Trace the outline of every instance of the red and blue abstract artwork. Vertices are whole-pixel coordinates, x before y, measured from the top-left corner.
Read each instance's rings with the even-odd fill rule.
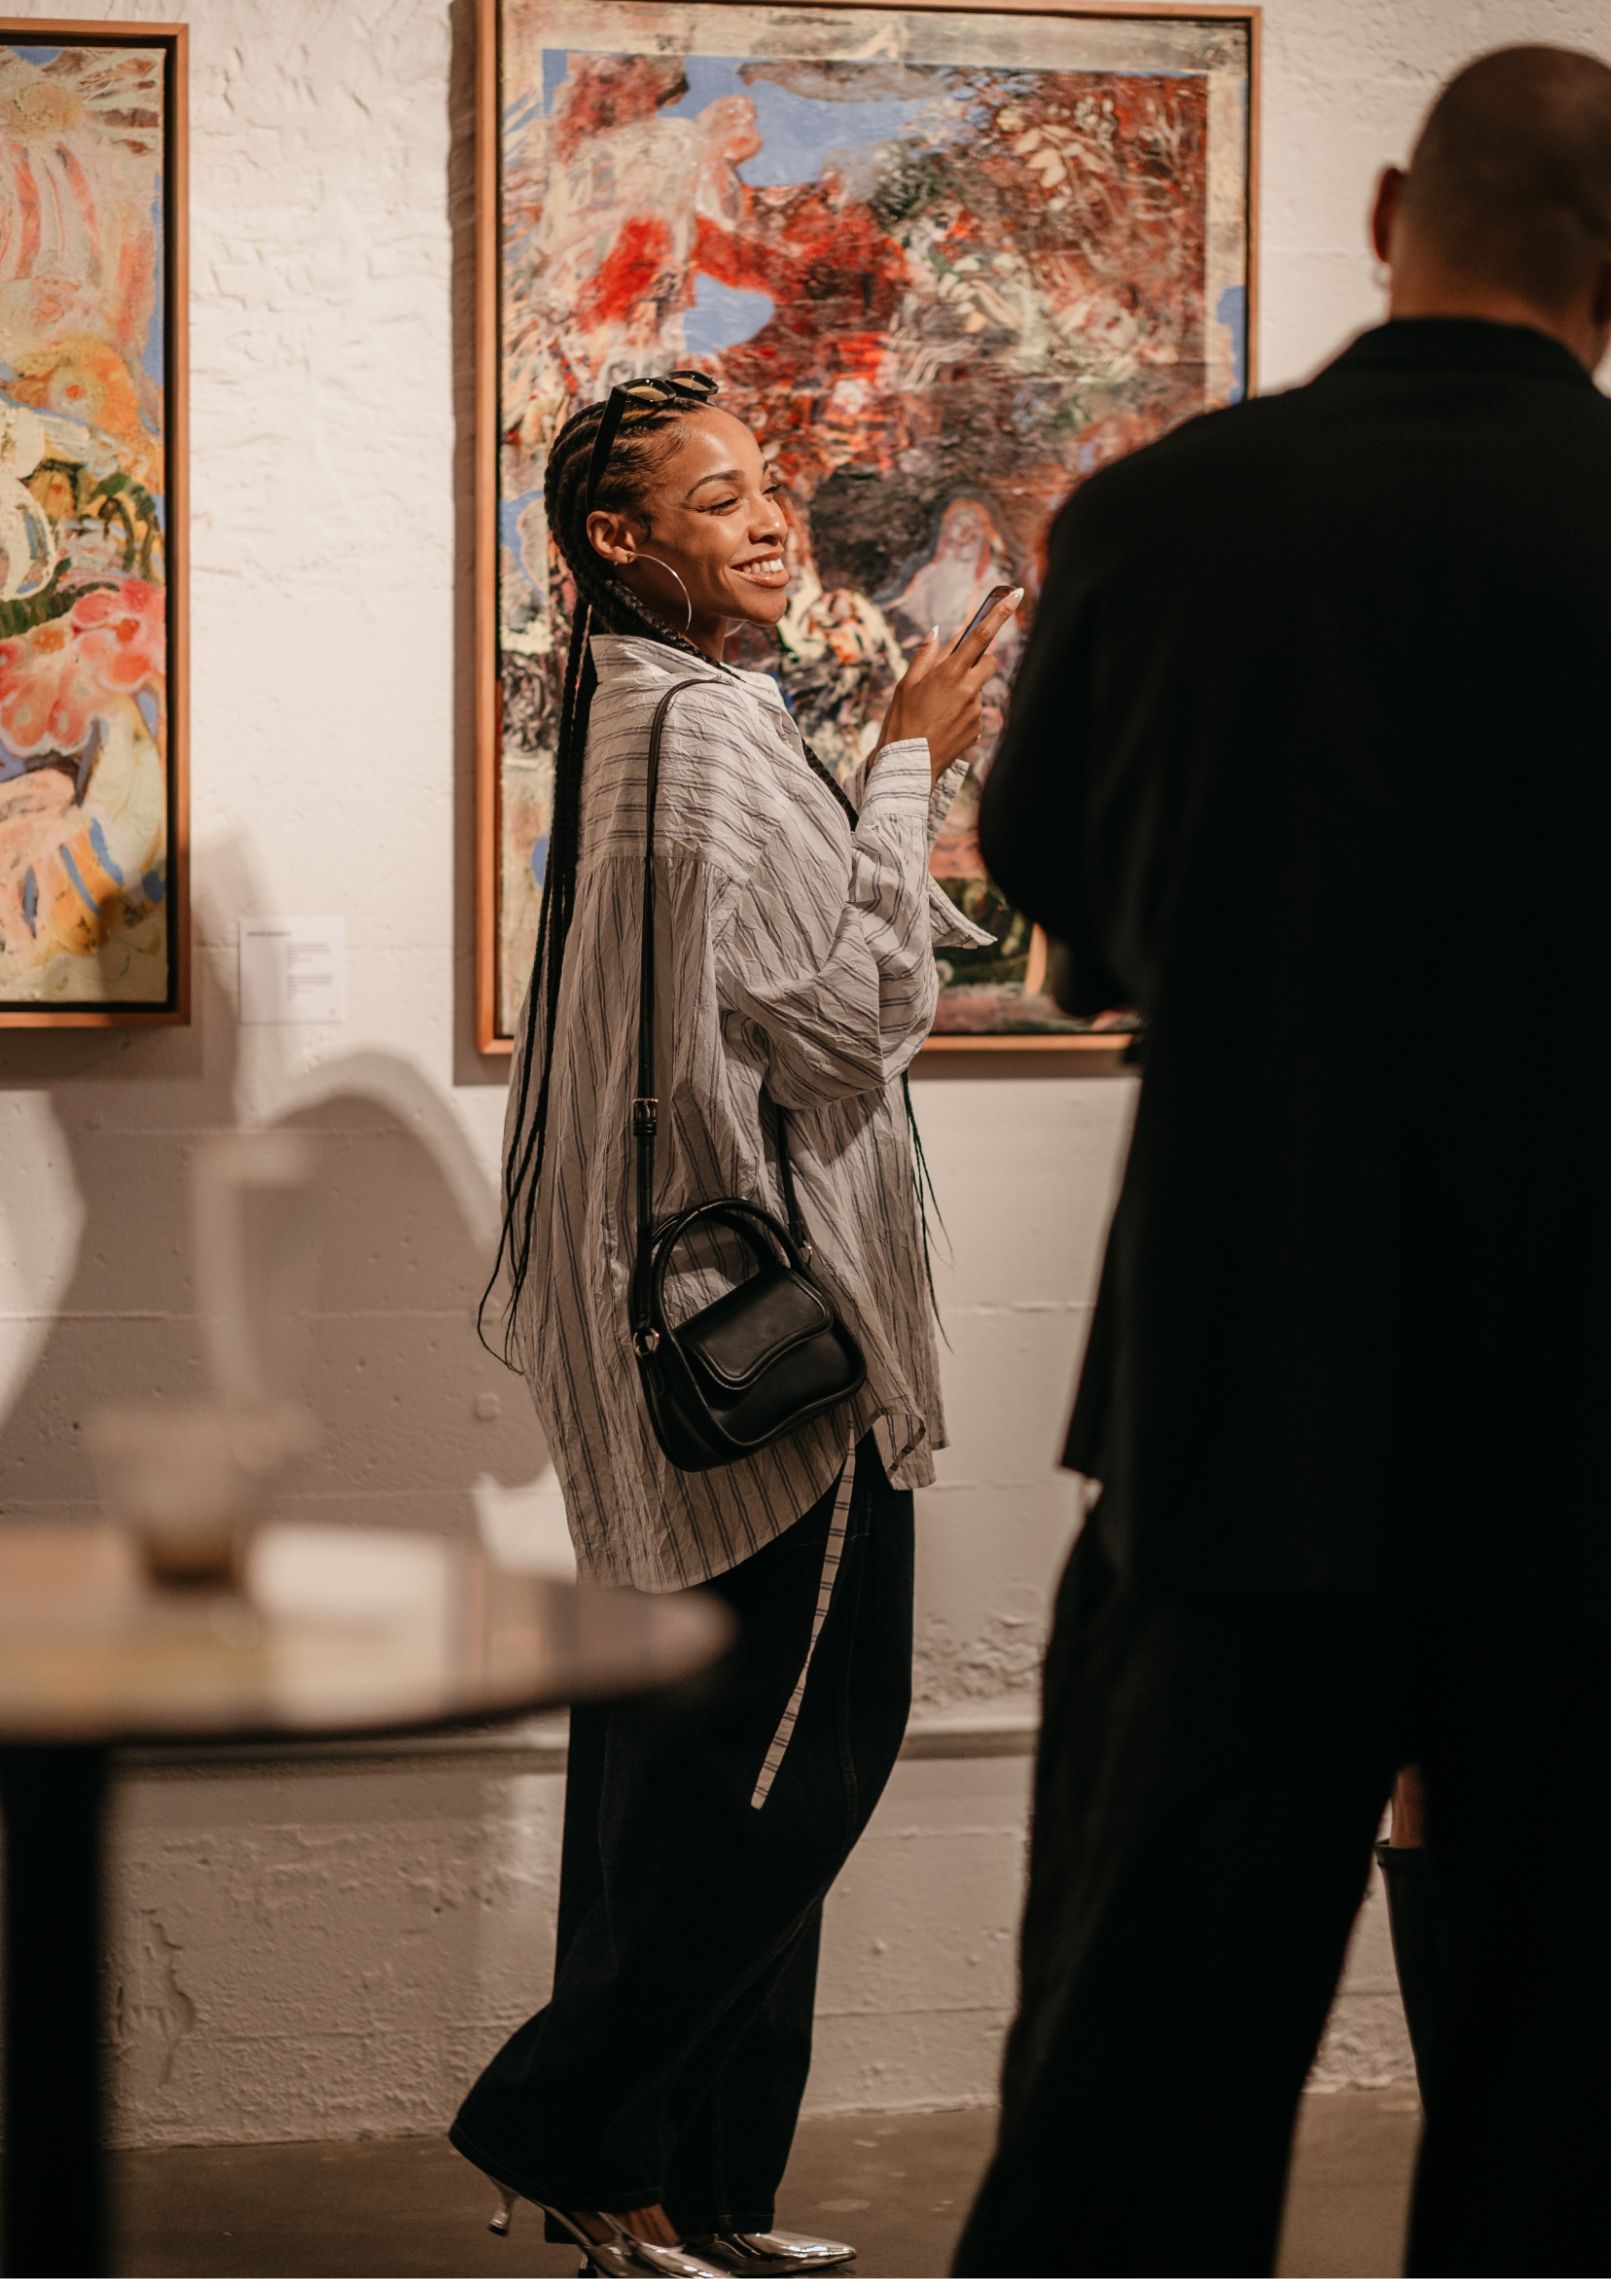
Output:
[[[569,593],[542,516],[542,471],[550,440],[568,413],[629,374],[699,366],[776,459],[791,499],[793,588],[776,640],[741,659],[776,671],[804,732],[829,763],[845,771],[868,749],[904,659],[931,624],[958,631],[995,582],[1038,590],[1045,532],[1057,508],[1089,471],[1244,389],[1249,344],[1251,17],[682,4],[645,0],[499,0],[497,658],[499,694],[496,1002],[501,1033],[512,1030],[535,934]],[[972,825],[983,757],[935,852],[934,869],[956,901],[997,937],[994,949],[947,954],[937,1033],[982,1038],[1077,1032],[1040,989],[1045,951],[984,874]],[[1000,645],[1005,673],[1016,659],[1017,628]]]

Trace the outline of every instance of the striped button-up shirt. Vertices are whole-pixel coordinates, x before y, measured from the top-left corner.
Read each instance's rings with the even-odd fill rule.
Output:
[[[830,1488],[852,1442],[876,1426],[892,1481],[926,1485],[943,1433],[938,1364],[900,1075],[928,1035],[936,1007],[935,945],[986,942],[930,880],[929,850],[966,770],[960,761],[933,787],[924,742],[887,745],[852,791],[861,812],[856,826],[809,761],[775,683],[764,674],[734,674],[648,639],[600,636],[592,643],[598,678],[586,744],[579,866],[557,1018],[546,1142],[527,1280],[513,1323],[515,1344],[550,1443],[582,1572],[605,1582],[664,1592],[728,1570],[783,1532]],[[682,1473],[663,1457],[648,1423],[628,1330],[635,1225],[630,1103],[634,1096],[647,752],[652,713],[668,686],[698,676],[672,703],[664,732],[656,823],[657,1216],[733,1193],[781,1214],[773,1102],[788,1109],[791,1157],[816,1273],[865,1353],[868,1379],[856,1399],[752,1457],[708,1472]],[[733,1262],[692,1247],[670,1284],[674,1317],[707,1302],[736,1279]],[[523,1086],[517,1050],[508,1133]]]

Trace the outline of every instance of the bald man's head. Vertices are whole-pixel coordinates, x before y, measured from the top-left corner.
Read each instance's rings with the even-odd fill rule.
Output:
[[[1427,118],[1406,172],[1390,169],[1379,195],[1375,242],[1393,269],[1395,314],[1494,313],[1515,322],[1541,318],[1591,361],[1590,329],[1600,322],[1596,300],[1611,280],[1611,69],[1590,55],[1533,45],[1497,51],[1468,65],[1441,91]]]

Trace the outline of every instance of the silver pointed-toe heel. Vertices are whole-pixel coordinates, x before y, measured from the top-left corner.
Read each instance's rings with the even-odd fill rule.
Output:
[[[594,2271],[599,2273],[660,2274],[663,2279],[728,2279],[725,2269],[707,2262],[683,2246],[672,2248],[643,2240],[621,2229],[603,2250],[597,2242],[590,2245],[589,2255]],[[606,2255],[620,2260],[604,2260]]]
[[[619,2228],[602,2241],[591,2238],[565,2211],[535,2200],[528,2203],[558,2224],[584,2253],[583,2273],[603,2279],[637,2279],[637,2275],[660,2274],[662,2279],[728,2279],[728,2267],[710,2264],[681,2248],[674,2249],[646,2241]],[[498,2202],[488,2224],[489,2231],[500,2237],[509,2237],[516,2203],[526,2197],[492,2178]]]
[[[836,2269],[853,2261],[857,2250],[848,2244],[777,2231],[755,2232],[728,2231],[689,2239],[688,2247],[700,2257],[728,2272],[748,2273],[755,2279],[771,2279],[771,2275],[818,2272]]]

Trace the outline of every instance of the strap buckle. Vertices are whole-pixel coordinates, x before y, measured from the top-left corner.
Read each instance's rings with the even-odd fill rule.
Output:
[[[657,1096],[637,1096],[632,1103],[632,1131],[635,1138],[653,1138],[657,1133],[659,1100]]]

